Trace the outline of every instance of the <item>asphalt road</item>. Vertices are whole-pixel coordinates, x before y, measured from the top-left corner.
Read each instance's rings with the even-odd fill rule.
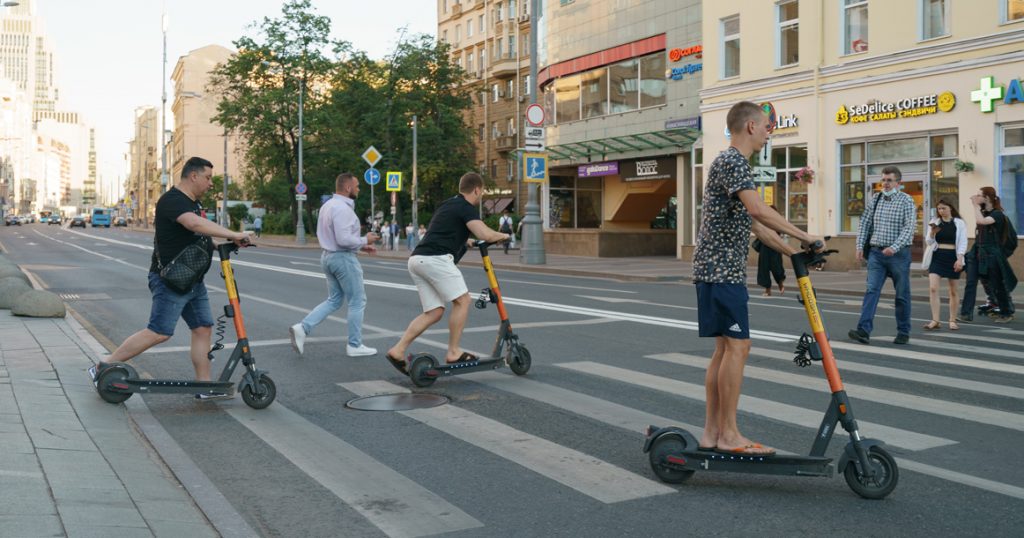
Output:
[[[859,300],[823,294],[818,298],[863,435],[884,440],[901,465],[900,486],[883,502],[856,497],[842,478],[800,478],[700,472],[684,485],[670,486],[657,481],[641,448],[646,423],[703,425],[703,371],[714,341],[697,338],[694,290],[689,284],[632,283],[508,271],[498,275],[514,327],[533,355],[533,368],[522,378],[503,370],[440,380],[430,389],[417,389],[384,361],[383,352],[418,312],[419,302],[403,263],[363,257],[369,303],[364,326],[365,344],[381,349],[378,357],[346,358],[344,308],[314,331],[301,358],[290,349],[287,329],[327,295],[316,251],[258,248],[241,251],[234,263],[247,329],[259,367],[269,371],[279,389],[276,403],[261,411],[251,410],[238,398],[211,404],[180,395],[146,395],[145,402],[172,439],[256,532],[266,536],[628,536],[706,535],[1017,536],[1024,523],[1024,468],[1019,463],[1024,432],[1024,334],[1018,322],[1002,328],[985,322],[927,335],[917,328],[929,318],[926,304],[917,302],[911,346],[895,346],[891,303],[881,305],[871,347],[848,343],[844,334],[856,324]],[[146,280],[152,236],[118,229],[67,230],[30,224],[0,230],[0,238],[10,257],[67,300],[102,342],[114,345],[146,325],[150,303]],[[741,403],[740,428],[749,437],[791,453],[807,452],[829,396],[819,365],[800,370],[790,360],[796,337],[807,329],[806,318],[792,291],[779,298],[752,297],[750,310],[755,336]],[[346,409],[344,403],[357,395],[411,390],[449,396],[450,405],[414,412],[365,412]],[[157,378],[189,378],[188,331],[182,322],[172,340],[132,361],[137,368]],[[493,346],[497,311],[472,309],[463,346],[484,354]],[[437,326],[412,351],[443,352],[447,327]],[[206,277],[215,316],[227,300],[216,268]],[[482,269],[465,268],[471,292],[487,286]],[[229,322],[226,343],[213,367],[219,372],[235,339]],[[847,439],[834,438],[828,454],[837,458]]]

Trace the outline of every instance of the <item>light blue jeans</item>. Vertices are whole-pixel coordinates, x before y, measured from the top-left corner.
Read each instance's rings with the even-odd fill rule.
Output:
[[[341,308],[347,296],[348,299],[348,344],[356,348],[362,344],[361,332],[366,302],[362,268],[355,252],[331,252],[323,251],[321,258],[321,266],[327,280],[328,298],[315,308],[300,322],[307,335],[329,315]]]
[[[909,279],[911,260],[909,247],[903,248],[892,256],[888,257],[882,253],[882,249],[872,247],[867,266],[867,278],[865,295],[863,301],[858,328],[870,335],[873,329],[873,320],[880,297],[881,291],[887,278],[891,278],[895,289],[895,313],[898,333],[909,335],[911,330],[911,296]]]

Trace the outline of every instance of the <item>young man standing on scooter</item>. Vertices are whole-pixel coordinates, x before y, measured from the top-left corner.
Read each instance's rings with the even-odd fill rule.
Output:
[[[752,154],[761,150],[769,135],[769,119],[760,106],[744,101],[733,106],[726,117],[732,145],[716,158],[709,169],[704,194],[702,219],[696,243],[693,262],[698,304],[699,336],[716,338],[716,347],[706,374],[706,423],[699,445],[701,449],[748,455],[770,455],[776,453],[773,449],[747,439],[739,432],[736,415],[743,377],[743,370],[750,352],[747,277],[746,272],[751,230],[766,247],[787,255],[799,252],[780,237],[779,233],[785,233],[808,245],[821,239],[795,227],[765,203],[756,191],[749,159]]]
[[[452,309],[449,315],[449,339],[445,362],[452,363],[477,360],[472,354],[461,352],[460,343],[471,300],[464,278],[456,265],[472,243],[469,239],[470,234],[481,240],[494,243],[509,240],[509,235],[492,230],[480,219],[477,207],[482,198],[484,184],[480,174],[469,172],[460,177],[459,194],[442,203],[433,215],[426,233],[408,260],[408,268],[420,296],[422,313],[411,322],[398,343],[388,350],[386,357],[402,374],[407,374],[406,350],[419,335],[442,318],[447,303],[452,302]]]
[[[192,157],[185,163],[179,183],[159,197],[155,210],[155,247],[148,278],[152,299],[151,315],[147,327],[130,336],[108,357],[89,369],[89,373],[95,383],[100,373],[111,364],[130,360],[156,345],[166,341],[173,335],[178,318],[183,318],[191,331],[191,357],[198,381],[210,381],[210,362],[208,355],[211,345],[211,330],[213,319],[205,285],[201,278],[187,293],[180,294],[166,286],[159,273],[159,268],[168,264],[183,250],[206,235],[209,249],[211,236],[230,240],[241,246],[253,243],[250,232],[234,232],[201,216],[203,209],[199,200],[212,186],[212,162],[198,157]],[[196,399],[224,398],[227,394],[216,392],[196,393]]]

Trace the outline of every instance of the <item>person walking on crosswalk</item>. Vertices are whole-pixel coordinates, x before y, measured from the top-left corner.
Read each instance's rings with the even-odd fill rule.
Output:
[[[698,302],[699,336],[716,338],[715,348],[705,379],[707,400],[705,429],[699,442],[700,448],[747,455],[772,455],[775,450],[753,441],[740,434],[736,417],[745,364],[750,352],[747,277],[746,271],[751,230],[766,247],[791,256],[799,251],[779,237],[782,232],[807,244],[822,240],[794,226],[765,203],[756,190],[749,157],[763,147],[769,134],[769,119],[760,106],[745,100],[734,105],[727,114],[727,124],[731,137],[731,146],[716,157],[709,170],[703,201],[703,212],[693,258],[694,277]]]

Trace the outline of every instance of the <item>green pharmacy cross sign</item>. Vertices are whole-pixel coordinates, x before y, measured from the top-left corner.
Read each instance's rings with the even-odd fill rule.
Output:
[[[1016,102],[1024,102],[1024,89],[1019,78],[1012,79],[1007,85],[1005,92],[1002,85],[995,84],[994,77],[991,76],[980,79],[980,88],[971,92],[971,101],[979,103],[981,111],[985,113],[992,112],[996,101],[1002,100],[1004,104],[1012,104]]]

